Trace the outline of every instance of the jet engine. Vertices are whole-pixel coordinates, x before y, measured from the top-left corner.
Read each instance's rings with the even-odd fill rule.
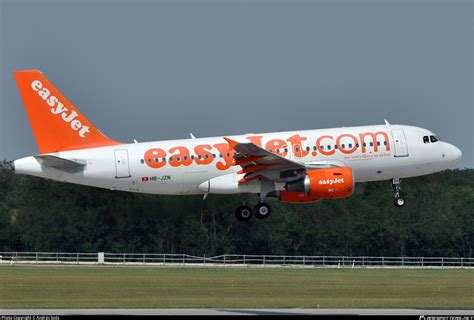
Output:
[[[353,194],[355,182],[352,169],[349,167],[334,167],[336,168],[331,168],[312,170],[307,171],[303,179],[298,180],[287,183],[285,187],[286,191],[281,191],[279,197],[282,202],[314,202],[323,199],[336,199],[348,197]]]

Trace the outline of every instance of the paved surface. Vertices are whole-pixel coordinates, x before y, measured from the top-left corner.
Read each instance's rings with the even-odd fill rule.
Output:
[[[0,315],[339,315],[426,315],[435,315],[444,316],[455,315],[474,316],[474,309],[468,310],[434,310],[412,309],[296,309],[233,309],[217,308],[215,309],[0,309]]]

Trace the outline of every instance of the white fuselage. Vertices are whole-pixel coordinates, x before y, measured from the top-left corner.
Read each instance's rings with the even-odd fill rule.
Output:
[[[86,163],[84,170],[76,173],[70,173],[39,164],[35,157],[27,157],[14,161],[16,173],[23,173],[59,181],[124,191],[170,195],[207,193],[200,185],[212,179],[219,182],[210,193],[258,193],[260,188],[258,183],[238,184],[240,166],[232,166],[232,152],[223,137],[202,138],[136,143],[52,153],[56,156]],[[461,156],[460,150],[451,144],[439,141],[424,141],[424,137],[435,135],[428,130],[416,127],[399,125],[377,125],[314,130],[279,132],[258,134],[247,134],[228,137],[239,142],[251,142],[291,160],[308,166],[326,164],[352,167],[356,182],[383,180],[424,175],[451,168]],[[276,184],[276,188],[281,190],[282,186]]]

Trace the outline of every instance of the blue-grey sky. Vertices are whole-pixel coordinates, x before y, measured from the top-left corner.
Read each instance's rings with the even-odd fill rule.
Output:
[[[393,123],[415,125],[431,129],[447,141],[461,148],[464,157],[459,167],[474,167],[473,142],[473,1],[337,1],[261,1],[210,0],[136,1],[22,1],[0,0],[1,55],[0,66],[0,158],[14,159],[38,152],[12,73],[16,69],[39,69],[104,133],[119,141],[145,141],[188,137],[190,132],[202,136],[334,127],[383,123],[384,117]]]

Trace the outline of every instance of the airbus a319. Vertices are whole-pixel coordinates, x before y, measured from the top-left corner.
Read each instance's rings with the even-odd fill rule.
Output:
[[[91,123],[39,70],[14,71],[15,77],[40,153],[14,161],[14,168],[17,173],[33,175],[58,181],[123,191],[172,195],[242,194],[242,204],[235,211],[236,218],[241,221],[248,221],[254,216],[261,220],[271,215],[271,207],[264,201],[269,197],[275,197],[284,202],[297,203],[315,202],[324,199],[339,199],[353,195],[356,182],[391,180],[394,193],[394,204],[398,207],[405,206],[405,201],[400,192],[400,182],[402,178],[426,175],[453,167],[463,154],[457,147],[442,140],[430,130],[412,126],[386,124],[365,126],[238,135],[161,141],[124,143],[109,139]],[[252,207],[247,202],[247,194],[259,194],[260,201]]]

